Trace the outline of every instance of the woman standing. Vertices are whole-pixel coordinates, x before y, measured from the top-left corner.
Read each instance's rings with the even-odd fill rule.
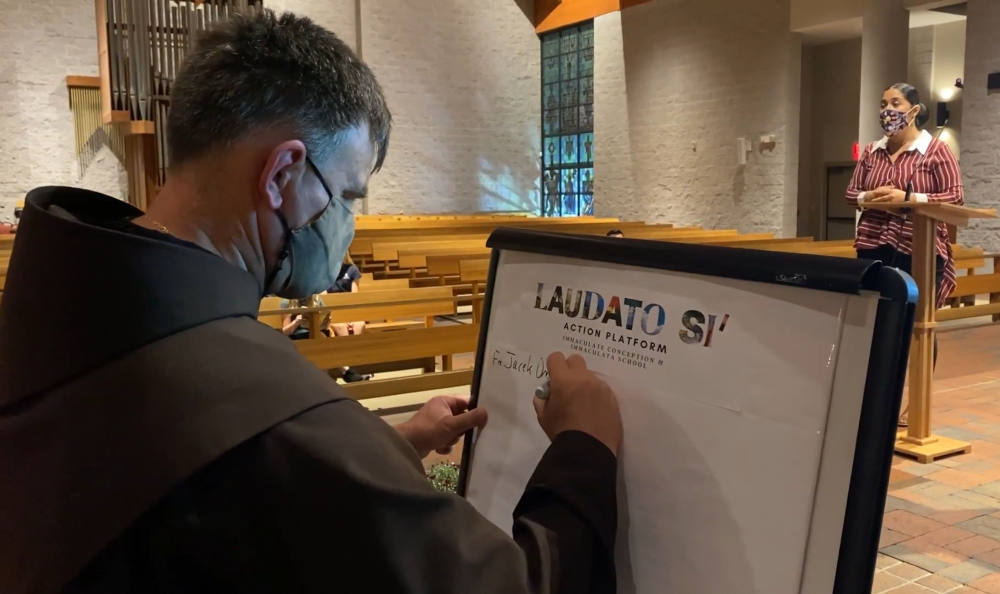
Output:
[[[955,157],[945,143],[933,138],[927,131],[921,129],[929,118],[926,106],[921,103],[916,89],[907,83],[897,83],[886,89],[881,100],[880,121],[886,136],[865,148],[847,190],[846,201],[862,210],[854,244],[859,258],[879,260],[912,274],[912,252],[913,230],[912,221],[902,213],[863,208],[868,203],[906,201],[964,204],[964,193],[959,166]],[[936,268],[936,307],[940,308],[956,286],[955,268],[947,225],[938,221],[935,234]],[[934,356],[936,362],[937,349],[935,343]]]
[[[884,202],[902,202],[907,199],[907,187],[912,183],[909,201],[964,204],[964,192],[958,162],[945,143],[935,139],[921,127],[928,119],[927,108],[920,102],[917,90],[909,84],[899,83],[887,88],[882,97],[880,118],[885,137],[867,146],[856,168],[846,194],[847,203],[862,209],[855,244],[859,258],[876,259],[909,272],[913,271],[911,258],[913,232],[912,221],[901,213],[864,208],[865,204]],[[955,286],[955,269],[947,227],[943,222],[937,222],[935,248],[937,256],[937,285],[936,306],[941,307]]]

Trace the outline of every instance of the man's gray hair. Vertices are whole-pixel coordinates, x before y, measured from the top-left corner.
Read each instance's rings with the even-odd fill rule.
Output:
[[[288,125],[305,144],[316,161],[324,159],[334,148],[341,132],[367,122],[377,152],[376,171],[382,166],[387,149],[392,120],[381,88],[370,69],[337,36],[306,18],[287,13],[277,16],[273,11],[265,10],[253,16],[237,16],[204,33],[186,59],[172,90],[168,129],[168,148],[172,167],[226,147],[254,130],[279,125]]]

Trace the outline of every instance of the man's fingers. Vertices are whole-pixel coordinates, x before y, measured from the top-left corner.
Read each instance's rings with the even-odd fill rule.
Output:
[[[532,402],[536,412],[536,416],[541,419],[544,409],[545,405],[545,401],[536,397],[532,399]]]
[[[478,428],[481,429],[487,424],[488,416],[485,409],[481,408],[476,408],[464,413],[458,414],[448,420],[448,429],[455,435],[461,435],[472,429]]]
[[[586,370],[587,368],[586,362],[583,357],[578,354],[572,354],[567,360],[567,364],[568,368],[574,371]]]
[[[446,395],[438,397],[447,403],[453,414],[457,414],[466,411],[469,407],[469,396],[453,395]]]
[[[554,352],[548,356],[546,363],[549,374],[554,380],[559,381],[563,378],[568,377],[570,370],[568,366],[567,360],[561,352]]]

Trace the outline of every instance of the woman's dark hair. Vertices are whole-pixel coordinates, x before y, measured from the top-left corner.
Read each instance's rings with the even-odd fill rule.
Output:
[[[920,98],[918,90],[913,86],[905,82],[901,82],[892,85],[885,90],[894,89],[901,93],[912,106],[919,106],[919,111],[916,117],[916,124],[918,128],[922,128],[929,120],[930,116],[929,111],[926,105],[920,102]]]

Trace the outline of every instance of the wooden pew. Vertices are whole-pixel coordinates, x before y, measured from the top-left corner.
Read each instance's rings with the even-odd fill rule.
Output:
[[[608,217],[568,217],[564,218],[548,217],[509,217],[502,219],[495,216],[488,219],[472,220],[431,220],[409,221],[356,221],[356,232],[361,232],[373,230],[401,230],[418,229],[422,230],[470,227],[491,227],[511,223],[521,226],[532,227],[536,226],[553,227],[583,223],[593,224],[616,225],[622,223],[618,218]]]
[[[448,250],[484,247],[487,237],[483,236],[478,238],[466,240],[440,239],[417,241],[409,241],[373,242],[372,259],[379,262],[398,261],[401,250],[411,255],[424,253],[428,250]]]
[[[436,316],[454,316],[457,312],[457,301],[450,287],[429,287],[424,288],[325,294],[320,296],[323,306],[311,307],[281,308],[281,299],[273,297],[263,298],[258,319],[278,330],[282,328],[282,321],[286,315],[302,315],[309,318],[310,340],[342,340],[349,337],[325,337],[321,331],[324,318],[329,316],[331,323],[367,322],[365,334],[386,333],[400,334],[401,340],[407,340],[400,332],[433,326]],[[413,362],[405,367],[433,368],[433,361],[424,360]],[[453,362],[449,353],[444,359],[445,369],[451,370]],[[388,368],[378,368],[371,371],[384,371]]]
[[[368,291],[378,291],[398,289],[405,289],[411,287],[409,279],[402,278],[398,279],[376,279],[363,277],[359,283],[361,290]]]
[[[295,346],[301,354],[322,369],[333,369],[344,366],[359,366],[372,363],[413,360],[426,357],[475,351],[478,334],[478,325],[462,324],[418,329],[397,333],[369,333],[332,339],[323,338],[295,341]],[[399,338],[405,334],[404,340]]]
[[[5,285],[6,278],[10,259],[13,248],[14,240],[17,235],[11,234],[0,235],[0,290],[2,290]]]
[[[424,268],[428,276],[457,275],[459,271],[457,265],[448,266],[448,262],[454,262],[462,258],[480,258],[490,253],[490,249],[483,244],[475,247],[467,246],[458,246],[451,248],[413,249],[399,250],[398,267],[411,269]]]
[[[272,312],[279,311],[279,313],[258,313],[258,321],[259,321],[279,331],[283,329],[283,320],[286,313],[281,307],[281,302],[286,300],[280,297],[271,296],[262,298],[259,310],[261,312]]]
[[[347,323],[357,321],[375,322],[411,318],[417,318],[432,321],[435,316],[444,315],[454,315],[456,310],[455,299],[450,287],[425,287],[371,291],[360,291],[356,293],[336,293],[320,295],[323,306],[286,309],[274,306],[273,298],[267,298],[270,309],[261,309],[258,317],[281,316],[292,314],[311,315],[318,321],[329,314],[332,323]],[[319,338],[318,324],[311,324],[312,338]]]
[[[484,294],[488,278],[490,263],[490,258],[480,258],[478,259],[462,259],[458,261],[461,282],[471,284],[472,295],[480,295]],[[484,300],[477,300],[473,305],[473,323],[481,323]]]
[[[489,235],[482,235],[474,238],[462,237],[438,236],[416,239],[401,239],[397,238],[372,240],[370,256],[374,262],[399,262],[399,268],[423,267],[422,255],[445,255],[449,253],[484,248]],[[739,237],[735,230],[706,230],[695,228],[675,228],[671,226],[647,226],[640,228],[636,226],[637,237],[668,240],[729,237],[735,240]],[[598,229],[592,228],[562,227],[551,231],[560,233],[589,234],[605,235],[603,227]],[[771,234],[754,234],[746,237],[753,239],[763,239],[774,236]],[[413,258],[405,261],[400,260],[405,255]]]
[[[744,247],[740,245],[743,241],[769,240],[774,238],[772,233],[755,233],[753,234],[737,235],[734,237],[730,235],[708,236],[693,236],[673,238],[667,237],[663,238],[662,241],[681,243],[694,243],[708,245],[729,244],[735,247]]]
[[[295,346],[301,354],[322,369],[332,369],[344,366],[359,367],[374,364],[417,360],[439,356],[450,358],[453,354],[474,352],[477,347],[479,325],[464,324],[460,325],[424,328],[395,333],[367,333],[355,336],[295,341]],[[355,398],[363,399],[471,384],[471,370],[447,371],[421,375],[347,384],[344,389]],[[424,399],[419,397],[401,406],[394,406],[390,409],[371,406],[375,411],[385,414],[415,410],[421,406]]]
[[[528,219],[502,224],[490,223],[486,224],[470,225],[461,222],[435,227],[411,227],[401,226],[397,228],[387,229],[357,230],[350,248],[351,255],[364,262],[366,256],[372,254],[372,243],[376,241],[418,241],[433,238],[444,238],[457,239],[461,236],[485,237],[498,227],[504,226],[545,231],[602,235],[612,228],[619,228],[625,230],[627,235],[631,230],[646,226],[644,222],[624,222],[615,220],[611,222],[590,220],[568,219]]]
[[[983,316],[995,316],[1000,315],[1000,273],[991,273],[993,274],[971,275],[957,277],[957,286],[950,297],[959,299],[969,296],[988,295],[991,303],[980,305],[968,305],[942,308],[937,311],[936,320],[943,321]]]

